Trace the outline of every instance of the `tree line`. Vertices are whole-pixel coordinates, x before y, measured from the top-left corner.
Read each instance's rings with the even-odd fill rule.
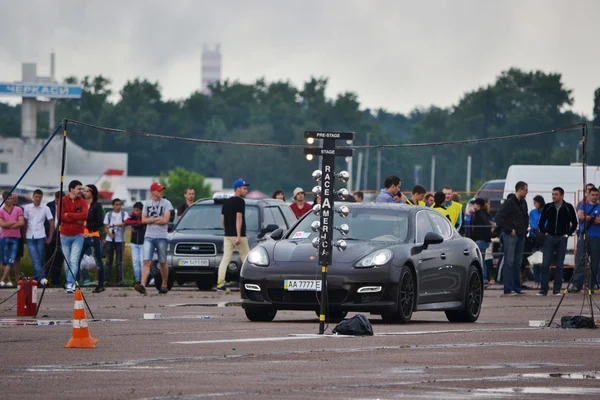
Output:
[[[118,101],[112,102],[111,80],[103,76],[65,79],[65,83],[76,83],[83,87],[82,98],[57,101],[56,118],[67,118],[107,127],[149,132],[181,137],[255,143],[304,144],[303,131],[317,129],[356,132],[353,145],[379,145],[422,143],[494,137],[549,130],[589,121],[567,109],[573,104],[572,91],[564,86],[560,74],[511,69],[502,72],[493,83],[465,93],[454,106],[417,108],[406,115],[379,109],[362,109],[357,93],[344,92],[331,99],[325,95],[329,79],[312,77],[299,88],[286,81],[268,82],[262,78],[251,84],[225,81],[214,85],[210,96],[197,92],[182,100],[163,100],[159,83],[141,79],[129,80],[119,91]],[[85,149],[129,153],[129,174],[160,176],[179,167],[210,177],[223,177],[225,186],[242,176],[252,187],[268,194],[278,188],[285,190],[289,198],[294,186],[312,189],[311,172],[319,166],[316,161],[308,162],[300,149],[204,144],[119,133],[110,133],[73,125],[68,136]],[[503,178],[510,164],[567,164],[574,161],[581,134],[577,132],[560,132],[550,135],[469,145],[416,148],[381,149],[381,178],[394,173],[402,178],[404,191],[418,182],[429,188],[432,154],[436,160],[435,189],[448,184],[456,190],[464,190],[466,185],[467,156],[472,155],[472,188],[487,179]],[[20,136],[20,107],[0,103],[0,135]],[[360,189],[379,189],[383,182],[377,182],[377,150],[371,149],[367,158],[364,149]],[[595,136],[591,135],[588,161],[592,163],[600,162]],[[600,88],[594,94],[594,125],[600,125]],[[47,137],[49,129],[46,118],[39,116],[38,137]],[[341,158],[335,167],[339,171],[347,166]],[[355,151],[354,176],[358,164]]]

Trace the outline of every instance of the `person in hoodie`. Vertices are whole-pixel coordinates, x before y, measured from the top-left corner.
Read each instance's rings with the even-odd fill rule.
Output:
[[[68,188],[69,192],[61,200],[60,206],[57,212],[57,219],[59,222],[60,241],[65,260],[64,267],[67,282],[65,288],[67,293],[73,293],[76,287],[76,274],[78,270],[84,242],[84,224],[88,216],[88,203],[81,197],[82,188],[82,184],[79,180],[74,180],[69,183]]]
[[[561,291],[563,278],[563,269],[568,237],[572,235],[578,229],[578,220],[577,215],[573,206],[564,200],[564,190],[560,187],[555,187],[552,191],[552,202],[545,205],[541,212],[538,227],[540,231],[545,237],[543,248],[543,261],[541,275],[541,290],[535,295],[542,296],[546,296],[549,289],[549,273],[552,256],[556,255],[556,265],[554,277],[553,290],[553,295],[561,295]]]
[[[143,202],[136,202],[133,207],[132,213],[130,215],[125,221],[126,225],[132,228],[131,233],[130,244],[133,268],[135,284],[141,284],[141,274],[143,263],[143,249],[146,226],[142,221]]]
[[[81,258],[91,248],[93,251],[97,269],[97,284],[92,293],[100,293],[105,291],[104,282],[104,267],[102,259],[102,243],[100,233],[103,227],[103,209],[101,205],[98,201],[98,189],[94,184],[88,184],[84,189],[84,197],[88,206],[88,215],[84,227],[84,242],[81,254]]]

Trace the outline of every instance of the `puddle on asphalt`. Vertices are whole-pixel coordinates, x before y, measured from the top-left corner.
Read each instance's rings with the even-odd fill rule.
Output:
[[[499,363],[497,364],[492,364],[452,365],[442,365],[421,367],[405,368],[394,368],[387,370],[392,374],[415,374],[424,373],[436,370],[483,370],[506,369],[534,369],[554,367],[573,367],[573,364],[557,363]],[[521,376],[537,375],[535,374],[522,374]]]
[[[72,320],[60,320],[28,319],[0,319],[0,327],[25,326],[43,326],[66,325],[72,325]],[[125,319],[88,319],[87,323],[106,322],[119,322],[128,321]]]
[[[547,394],[570,395],[593,395],[600,394],[600,388],[585,388],[563,387],[520,387],[516,388],[499,388],[477,389],[472,389],[471,392],[487,393],[494,394],[492,393],[515,394]]]
[[[220,302],[216,303],[191,303],[175,304],[169,306],[171,307],[239,307],[241,306],[241,302]]]
[[[588,372],[584,373],[536,373],[520,374],[519,376],[526,378],[551,378],[572,379],[580,380],[591,379],[600,379],[600,373],[596,372]]]

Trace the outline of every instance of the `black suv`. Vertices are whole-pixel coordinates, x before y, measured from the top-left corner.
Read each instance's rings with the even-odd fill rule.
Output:
[[[167,254],[167,262],[169,266],[168,288],[171,289],[175,281],[180,285],[194,281],[199,289],[207,290],[216,285],[218,269],[223,253],[223,241],[224,233],[222,228],[221,215],[222,205],[226,198],[200,199],[187,209],[176,224],[169,238],[169,244]],[[245,199],[245,209],[246,231],[250,249],[259,243],[269,239],[269,234],[279,228],[287,231],[297,220],[289,205],[282,201],[268,198],[263,199]],[[227,268],[227,281],[238,281],[242,262],[236,250]],[[154,265],[154,274],[156,287],[160,287],[161,281],[160,274]]]

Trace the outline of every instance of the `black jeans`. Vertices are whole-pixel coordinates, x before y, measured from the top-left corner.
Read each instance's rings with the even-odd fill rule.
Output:
[[[115,254],[116,252],[116,284],[124,280],[123,262],[123,258],[124,242],[119,242],[105,241],[106,253],[106,276],[108,281],[110,281],[112,275],[111,271]]]
[[[60,246],[57,250],[57,241],[54,239],[48,244],[46,246],[44,258],[44,264],[45,274],[49,279],[52,285],[59,286],[61,285],[61,275],[63,268],[63,264],[64,258]]]
[[[100,237],[85,237],[84,242],[81,254],[81,259],[83,256],[90,248],[93,250],[93,255],[96,262],[97,270],[97,275],[98,287],[104,287],[104,267],[102,259],[102,246]],[[79,274],[76,275],[79,276]]]

